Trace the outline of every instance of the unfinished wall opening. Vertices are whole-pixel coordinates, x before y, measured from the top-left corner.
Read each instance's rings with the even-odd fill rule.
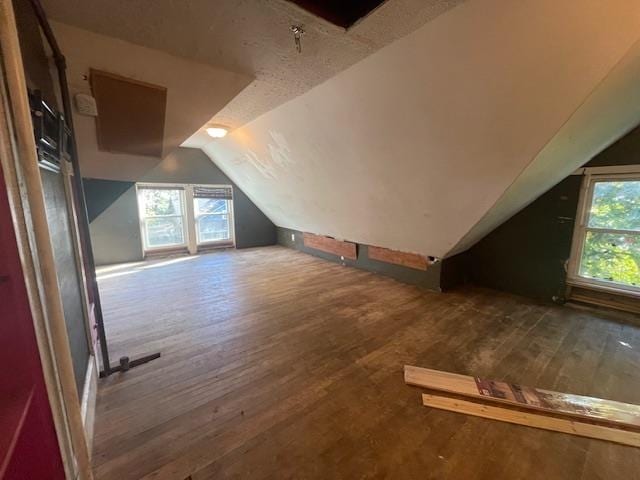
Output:
[[[346,29],[350,27],[384,3],[387,0],[352,0],[348,1],[338,0],[288,0],[298,5],[308,11],[334,24]]]

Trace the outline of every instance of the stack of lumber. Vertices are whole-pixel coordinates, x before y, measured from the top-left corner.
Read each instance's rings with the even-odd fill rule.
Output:
[[[631,446],[640,447],[640,406],[631,404],[522,386],[514,384],[412,366],[404,366],[405,383],[446,394],[423,393],[422,398],[424,406],[521,425],[614,442]]]

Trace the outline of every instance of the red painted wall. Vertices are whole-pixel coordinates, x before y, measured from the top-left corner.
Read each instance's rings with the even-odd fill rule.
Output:
[[[13,227],[4,179],[0,169],[0,480],[56,480],[65,478],[63,466],[45,386],[33,324]]]

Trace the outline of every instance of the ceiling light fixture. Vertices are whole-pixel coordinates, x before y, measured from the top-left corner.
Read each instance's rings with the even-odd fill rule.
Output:
[[[226,136],[229,130],[225,127],[219,126],[214,126],[206,128],[206,131],[209,136],[213,138],[222,138]]]

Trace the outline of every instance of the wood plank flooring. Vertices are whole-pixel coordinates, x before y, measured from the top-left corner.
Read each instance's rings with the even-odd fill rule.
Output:
[[[534,303],[522,298],[474,287],[445,294],[430,292],[374,274],[334,264],[279,246],[100,268],[99,279],[108,336],[114,362],[122,355],[137,356],[161,350],[161,359],[100,381],[93,458],[97,479],[346,479],[640,479],[640,449],[492,421],[423,407],[419,389],[404,384],[402,367],[407,364],[515,382],[547,389],[640,404],[640,328],[606,319],[606,315]]]

